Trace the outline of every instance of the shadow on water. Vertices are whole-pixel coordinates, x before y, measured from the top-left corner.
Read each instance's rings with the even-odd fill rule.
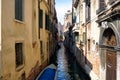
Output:
[[[92,65],[83,54],[81,50],[79,50],[76,46],[77,52],[77,56],[76,58],[74,54],[76,53],[72,53],[69,47],[64,46],[65,48],[65,54],[67,58],[67,66],[69,70],[67,73],[65,71],[66,75],[68,73],[70,75],[70,79],[64,79],[67,80],[91,80],[90,76],[87,74],[86,73],[85,69],[84,71],[84,66],[85,64],[89,64],[91,68],[91,70],[89,70],[89,74],[92,69]],[[50,63],[52,63],[56,65],[56,66],[60,65],[60,63],[59,65],[57,61],[58,57],[57,56],[59,51],[61,48],[62,47],[58,45],[57,44],[56,49],[53,56],[52,56],[50,60],[51,60]],[[79,57],[79,61],[78,59]],[[60,71],[62,71],[61,69]]]
[[[83,69],[83,67],[82,67],[85,64],[85,62],[89,63],[91,65],[91,69],[92,69],[92,64],[85,57],[81,51],[81,50],[77,49],[77,54],[80,54],[80,55],[77,55],[77,58],[75,56],[74,53],[71,52],[71,50],[69,50],[69,48],[66,47],[66,54],[68,58],[68,63],[71,64],[69,67],[71,69],[71,72],[68,73],[73,77],[73,80],[91,80],[90,76],[88,74],[86,74],[86,71]],[[81,60],[81,61],[78,61],[77,58],[79,58],[79,60]],[[82,59],[85,59],[82,61]],[[84,63],[83,61],[85,61]],[[76,47],[76,48],[78,48]],[[80,59],[80,58],[82,58]],[[90,72],[90,71],[89,72]]]
[[[57,55],[58,51],[61,47],[58,43],[55,47],[55,51],[53,53],[55,54],[51,55],[50,59],[50,63],[48,64],[52,64],[51,63],[55,65],[56,67],[57,65]]]
[[[85,53],[82,52],[84,52],[81,47],[80,50],[76,45],[75,40],[75,36],[73,31],[72,30],[73,27],[70,27],[69,30],[64,33],[64,37],[65,37],[64,41],[64,45],[66,50],[66,56],[67,54],[69,64],[72,64],[68,67],[70,67],[71,71],[70,73],[73,78],[73,80],[91,80],[90,76],[87,74],[90,74],[91,70],[92,70],[93,66],[91,63],[86,57]],[[87,64],[87,68],[86,66]],[[89,69],[88,67],[89,65]]]

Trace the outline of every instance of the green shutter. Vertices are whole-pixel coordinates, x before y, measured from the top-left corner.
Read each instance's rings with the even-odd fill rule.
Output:
[[[49,17],[46,13],[46,17],[45,15],[46,18],[46,22],[45,27],[46,30],[49,30]]]
[[[48,19],[47,21],[48,23],[47,22],[48,26],[48,31],[49,29],[49,17],[48,15]]]
[[[42,28],[43,28],[43,10],[39,9],[39,27]]]
[[[23,21],[23,1],[21,0],[19,0],[19,20],[22,21]]]
[[[47,13],[45,16],[45,28],[47,31],[47,25],[48,27],[47,22]]]
[[[15,19],[22,21],[23,21],[23,0],[15,0]]]

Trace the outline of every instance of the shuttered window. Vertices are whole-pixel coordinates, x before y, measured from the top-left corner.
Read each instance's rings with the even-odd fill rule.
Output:
[[[74,33],[75,37],[75,41],[78,42],[79,42],[79,33],[77,32]]]
[[[23,21],[23,0],[15,0],[15,19],[22,21]]]
[[[47,13],[45,16],[45,28],[47,31]]]
[[[23,65],[23,43],[16,43],[15,46],[16,59],[16,68],[20,66],[21,65]]]
[[[48,30],[49,30],[49,16],[46,14],[45,18],[46,17],[45,29]]]
[[[49,20],[50,22],[49,17],[47,14],[47,28],[48,26],[47,30],[49,30],[50,25],[49,27]]]
[[[105,0],[99,0],[99,8],[100,9],[96,10],[96,14],[98,14],[106,9],[106,5]]]
[[[91,0],[87,0],[86,3],[86,21],[89,21],[91,16],[90,17],[91,13]]]
[[[43,47],[43,41],[40,41],[40,48],[41,56],[41,60],[44,60],[44,56]]]
[[[39,9],[39,27],[42,28],[43,28],[43,10]]]
[[[106,4],[105,5],[105,0],[100,0],[100,8],[105,8]]]
[[[87,33],[83,32],[83,41],[86,45],[86,34]]]

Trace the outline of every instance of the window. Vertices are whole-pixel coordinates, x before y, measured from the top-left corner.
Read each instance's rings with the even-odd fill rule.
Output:
[[[46,17],[45,29],[48,30],[49,30],[49,17],[46,13],[45,19]]]
[[[23,43],[16,43],[15,46],[16,59],[16,68],[22,65],[23,65]]]
[[[46,45],[47,43],[47,54],[49,51],[49,43],[47,41]]]
[[[106,4],[105,5],[105,0],[100,0],[99,8],[100,7],[101,8],[105,8]]]
[[[75,38],[76,42],[79,42],[79,36],[76,36]]]
[[[39,9],[39,27],[42,28],[43,28],[43,10]]]
[[[15,0],[15,19],[22,21],[23,21],[23,0]]]
[[[83,41],[86,45],[86,34],[87,33],[83,32]]]
[[[53,28],[55,27],[51,27],[56,25],[57,24],[53,24],[50,20],[49,23],[50,24],[49,27],[50,32],[54,33],[53,32]]]
[[[41,56],[41,60],[45,59],[44,58],[43,51],[43,43],[44,42],[40,41],[40,48]]]
[[[89,21],[91,16],[90,17],[91,13],[91,4],[90,0],[87,0],[86,5],[86,21]]]
[[[90,39],[88,39],[88,51],[90,51]]]
[[[96,10],[96,14],[98,14],[103,11],[105,10],[106,6],[105,0],[99,0],[99,8],[100,9]]]
[[[75,34],[75,41],[78,42],[79,42],[79,33],[77,32],[73,33]]]

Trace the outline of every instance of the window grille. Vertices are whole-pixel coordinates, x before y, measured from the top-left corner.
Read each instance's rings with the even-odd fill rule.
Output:
[[[18,67],[22,65],[23,65],[23,43],[16,43],[15,46],[16,59],[16,67]]]

